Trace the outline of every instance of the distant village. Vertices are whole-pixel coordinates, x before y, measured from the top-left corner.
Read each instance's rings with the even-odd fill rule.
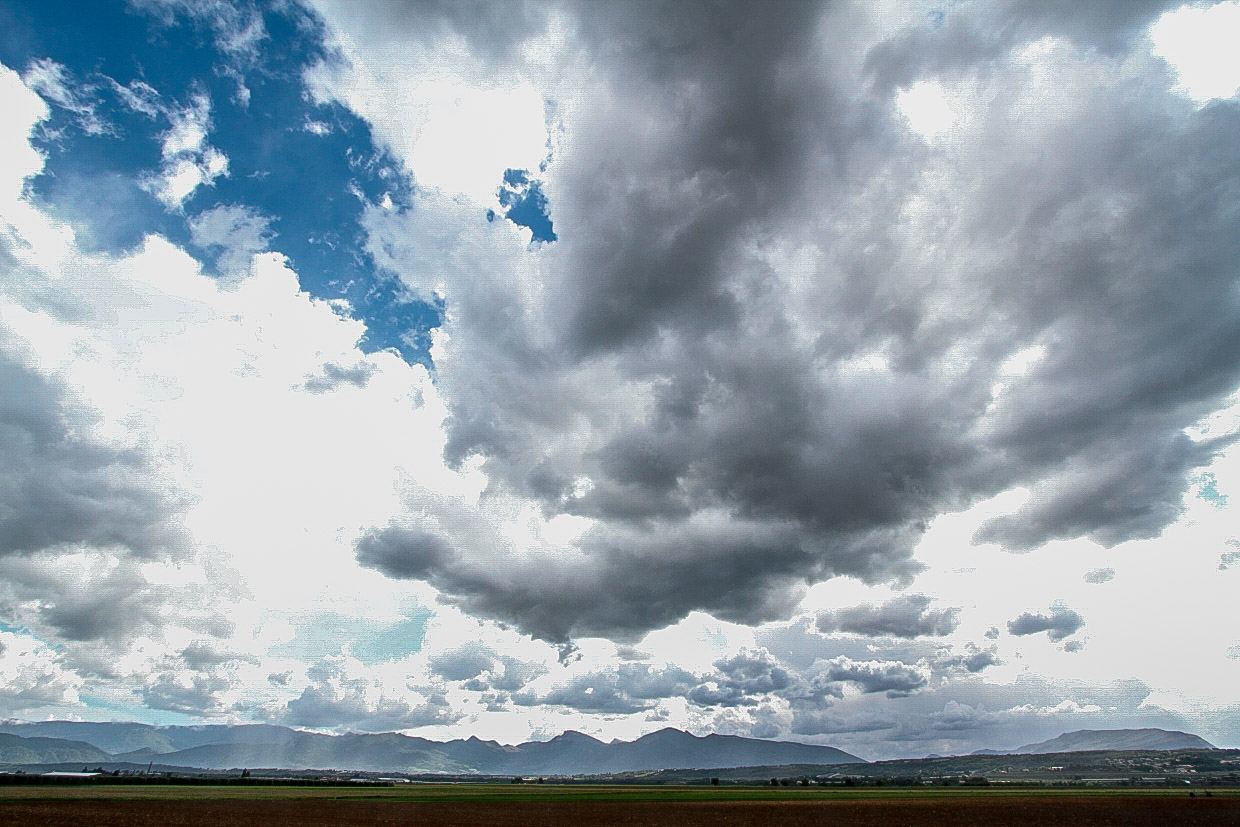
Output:
[[[269,786],[389,786],[432,783],[489,784],[621,784],[812,787],[905,786],[951,786],[1178,787],[1207,794],[1211,789],[1240,787],[1240,750],[1217,750],[1103,751],[1027,755],[982,755],[926,758],[839,765],[790,765],[703,770],[697,769],[650,770],[610,774],[521,776],[429,773],[410,774],[322,770],[241,769],[227,770],[198,770],[154,765],[111,764],[75,769],[59,765],[34,765],[0,771],[0,786],[25,785],[161,784]]]

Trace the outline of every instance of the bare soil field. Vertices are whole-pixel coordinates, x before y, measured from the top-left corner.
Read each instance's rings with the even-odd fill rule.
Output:
[[[850,827],[919,827],[923,825],[961,825],[965,827],[997,827],[1039,825],[1141,827],[1145,825],[1240,825],[1240,796],[1136,795],[1119,793],[1108,795],[983,795],[883,796],[827,798],[709,801],[506,800],[478,801],[404,800],[380,797],[348,797],[196,798],[190,793],[181,798],[57,796],[55,790],[44,790],[42,796],[28,795],[0,800],[0,825],[122,827],[157,825],[200,827],[303,825],[310,827],[373,827],[386,826],[451,827],[576,827],[586,825],[672,825],[676,827],[772,825]]]

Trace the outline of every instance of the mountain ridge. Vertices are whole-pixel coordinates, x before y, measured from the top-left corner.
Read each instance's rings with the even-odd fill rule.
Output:
[[[832,747],[716,734],[698,736],[670,727],[627,741],[604,742],[571,729],[547,741],[532,741],[510,746],[473,737],[442,742],[396,733],[351,733],[328,735],[269,725],[206,725],[199,727],[163,727],[126,723],[113,732],[105,722],[6,722],[0,726],[0,735],[15,739],[8,751],[0,747],[0,763],[17,764],[51,763],[51,756],[73,756],[64,760],[97,763],[113,760],[156,763],[218,770],[260,766],[293,770],[329,768],[384,772],[502,775],[574,775],[670,769],[712,769],[768,763],[865,764],[863,759]],[[138,748],[109,751],[86,739],[119,747],[144,744]],[[81,736],[75,740],[43,737],[48,732]]]
[[[13,765],[67,762],[93,764],[115,761],[170,764],[214,770],[261,766],[293,770],[326,768],[417,773],[500,775],[557,775],[600,774],[679,769],[717,769],[756,765],[865,763],[862,759],[833,747],[717,734],[698,736],[669,726],[630,741],[604,741],[572,729],[547,740],[507,745],[473,736],[441,742],[392,732],[330,735],[266,724],[170,726],[162,727],[129,722],[0,722],[0,763]],[[1065,753],[1082,751],[1216,749],[1201,737],[1179,730],[1147,729],[1077,730],[1008,750],[979,749],[974,756]]]
[[[23,764],[46,763],[97,763],[114,760],[112,755],[88,743],[82,741],[42,737],[27,738],[9,733],[0,733],[0,763]]]
[[[1194,734],[1176,730],[1166,730],[1158,728],[1138,728],[1134,729],[1108,729],[1104,730],[1084,729],[1067,732],[1053,738],[1005,750],[995,749],[978,749],[968,754],[971,756],[1037,755],[1092,751],[1168,751],[1184,749],[1219,749],[1215,745]]]
[[[1141,729],[1080,730],[1064,733],[1054,738],[1021,746],[1010,752],[1022,754],[1041,754],[1103,750],[1166,750],[1189,749],[1217,749],[1214,745],[1199,736],[1181,731],[1155,728],[1139,728]]]

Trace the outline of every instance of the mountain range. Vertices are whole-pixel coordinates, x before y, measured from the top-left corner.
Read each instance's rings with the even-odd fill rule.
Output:
[[[50,722],[0,724],[0,764],[80,763],[93,765],[114,762],[222,770],[246,767],[292,769],[340,769],[381,772],[504,775],[571,775],[682,768],[706,769],[756,765],[801,763],[824,764],[864,763],[863,759],[831,747],[712,734],[700,737],[670,727],[631,741],[604,742],[573,730],[544,742],[529,742],[513,746],[473,738],[442,742],[393,733],[328,735],[266,725],[173,727],[157,727],[128,723]]]
[[[82,764],[92,766],[121,763],[215,770],[246,768],[342,770],[416,774],[491,775],[591,775],[678,769],[715,769],[777,765],[819,765],[866,763],[863,759],[832,747],[713,734],[701,737],[669,727],[631,741],[605,742],[572,730],[546,741],[507,745],[474,737],[443,742],[394,733],[326,735],[270,725],[215,725],[158,727],[136,723],[50,722],[0,722],[0,765]],[[978,750],[974,755],[1036,755],[1082,751],[1215,749],[1208,741],[1189,733],[1156,729],[1080,730],[1011,750]]]
[[[1200,737],[1189,733],[1151,728],[1142,729],[1082,730],[1070,732],[1048,740],[1020,747],[1010,752],[1024,754],[1040,754],[1108,750],[1145,750],[1216,749],[1213,745]]]
[[[1028,744],[1009,750],[982,749],[970,753],[975,756],[995,756],[1021,754],[1031,754],[1035,755],[1090,751],[1165,751],[1185,749],[1217,749],[1214,745],[1194,734],[1153,728],[1137,729],[1081,730],[1065,733],[1049,740]]]

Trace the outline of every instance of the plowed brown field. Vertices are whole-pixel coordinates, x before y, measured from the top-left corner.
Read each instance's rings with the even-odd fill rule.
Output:
[[[1111,825],[1129,827],[1148,825],[1240,825],[1240,797],[1134,796],[1113,795],[1104,797],[972,796],[907,799],[877,798],[833,801],[629,802],[570,801],[430,802],[319,799],[315,800],[22,800],[0,801],[0,824],[33,827],[52,825],[103,827],[146,827],[150,825],[201,827],[300,825],[307,827],[376,827],[386,825],[484,827],[614,825],[671,825],[675,827],[767,825],[846,827],[918,827],[922,825],[961,825],[965,827],[995,827],[1039,825]]]

